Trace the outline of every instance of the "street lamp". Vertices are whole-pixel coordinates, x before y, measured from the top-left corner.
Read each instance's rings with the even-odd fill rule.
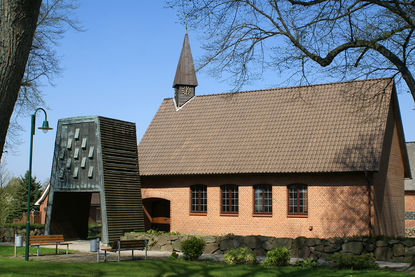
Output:
[[[37,129],[43,130],[44,134],[45,133],[49,130],[53,130],[49,126],[49,124],[47,120],[47,115],[46,111],[42,108],[37,108],[31,117],[31,131],[30,146],[29,163],[28,190],[27,211],[26,218],[27,216],[26,231],[25,253],[25,261],[29,261],[29,245],[30,223],[30,201],[31,179],[32,159],[33,141],[33,137],[35,133],[36,115],[37,111],[41,110],[43,111],[45,115],[45,119],[43,122],[42,126]]]

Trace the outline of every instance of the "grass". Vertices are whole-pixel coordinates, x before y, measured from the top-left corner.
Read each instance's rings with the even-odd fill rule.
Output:
[[[0,257],[7,257],[14,256],[14,246],[0,246]],[[40,255],[47,254],[55,254],[55,248],[43,248],[41,247],[39,251]],[[25,248],[24,246],[22,247],[18,247],[17,250],[17,255],[20,256],[24,256],[25,252]],[[37,255],[37,247],[30,247],[29,250],[30,255]],[[67,252],[66,251],[66,246],[59,246],[58,253],[62,254]],[[69,253],[74,253],[75,251],[70,250]]]
[[[227,265],[222,263],[194,261],[168,260],[142,260],[118,262],[100,263],[101,264],[93,263],[88,264],[84,263],[70,263],[48,262],[34,261],[26,262],[20,258],[10,258],[0,257],[0,276],[105,276],[141,276],[150,277],[154,276],[165,277],[181,276],[186,277],[207,276],[216,277],[220,277],[224,276],[228,277],[245,276],[264,277],[271,276],[275,277],[284,276],[288,277],[313,276],[324,277],[357,276],[374,277],[397,276],[408,276],[408,274],[383,270],[336,270],[325,268],[306,269],[292,266],[284,267],[266,267],[258,265]]]
[[[34,261],[25,262],[22,257],[24,254],[24,247],[18,248],[18,258],[14,258],[14,247],[10,246],[0,246],[0,276],[40,276],[44,277],[51,276],[116,276],[171,277],[175,276],[192,277],[200,276],[219,277],[225,276],[228,277],[247,276],[260,277],[286,277],[306,277],[310,276],[327,277],[338,277],[342,276],[355,277],[367,277],[408,276],[408,273],[403,273],[384,270],[337,270],[321,267],[309,269],[305,268],[291,266],[285,267],[266,267],[259,265],[227,265],[222,263],[199,261],[189,261],[165,259],[163,260],[141,260],[103,263],[72,263],[56,262]],[[56,249],[43,248],[39,249],[41,254],[54,254]],[[37,247],[31,247],[30,252],[32,255],[36,255]],[[60,249],[60,253],[65,253],[65,249]]]

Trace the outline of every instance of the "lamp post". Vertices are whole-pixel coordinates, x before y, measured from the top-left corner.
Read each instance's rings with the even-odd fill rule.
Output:
[[[30,201],[31,179],[32,160],[33,142],[33,137],[35,133],[36,115],[37,111],[41,110],[43,111],[45,115],[45,119],[43,122],[42,126],[37,129],[43,130],[45,133],[49,130],[53,130],[49,126],[49,124],[47,120],[47,115],[46,111],[42,108],[37,108],[33,114],[31,116],[31,125],[30,152],[29,157],[28,190],[27,211],[26,218],[27,216],[26,231],[25,253],[25,261],[29,261],[29,245],[30,223]]]

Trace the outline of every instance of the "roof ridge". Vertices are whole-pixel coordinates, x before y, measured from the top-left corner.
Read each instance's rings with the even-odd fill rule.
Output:
[[[296,86],[281,87],[253,90],[241,91],[231,92],[213,93],[201,95],[195,95],[196,98],[203,97],[217,96],[221,95],[223,96],[228,95],[232,95],[246,93],[251,93],[269,91],[276,92],[274,91],[282,90],[298,88],[314,87],[319,86],[327,86],[335,84],[355,83],[362,82],[367,82],[379,80],[384,80],[393,79],[393,77],[385,77],[381,78],[375,78],[371,79],[359,80],[344,81],[328,83],[313,84]],[[168,100],[173,98],[171,97],[167,97],[169,98],[164,98],[164,100]]]

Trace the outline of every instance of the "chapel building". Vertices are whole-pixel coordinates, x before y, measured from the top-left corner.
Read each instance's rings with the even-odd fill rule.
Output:
[[[324,238],[363,235],[380,235],[395,236],[404,234],[404,179],[411,177],[399,108],[393,79],[389,78],[272,89],[205,95],[196,95],[197,81],[188,36],[186,32],[173,86],[172,97],[164,99],[138,146],[139,171],[142,184],[142,196],[147,229],[154,228],[190,234],[212,234],[259,235],[283,237],[319,237]]]

